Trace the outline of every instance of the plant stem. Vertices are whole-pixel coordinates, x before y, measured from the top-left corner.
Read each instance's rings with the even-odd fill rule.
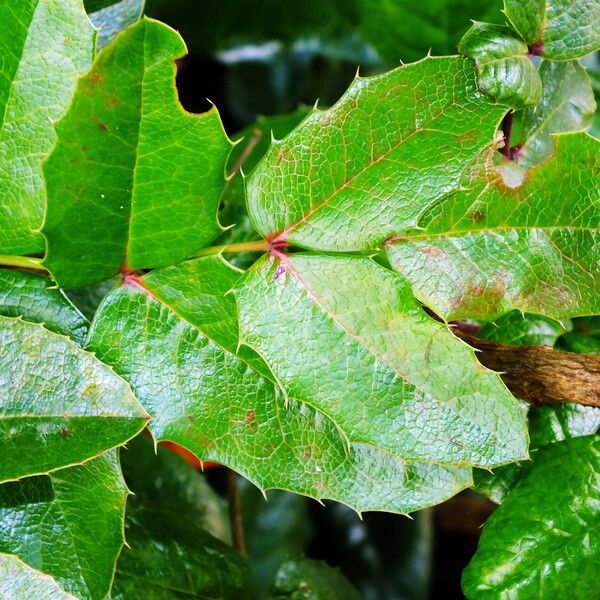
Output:
[[[0,256],[0,266],[4,266],[24,268],[47,271],[47,269],[41,265],[43,259],[34,257],[20,256]]]
[[[269,242],[262,240],[253,241],[209,247],[204,248],[193,254],[191,258],[212,255],[222,253],[235,253],[255,251],[259,251],[261,252],[269,250]]]
[[[227,484],[229,504],[229,511],[232,541],[235,548],[241,556],[245,557],[247,554],[245,544],[240,501],[239,491],[236,472],[227,468]]]

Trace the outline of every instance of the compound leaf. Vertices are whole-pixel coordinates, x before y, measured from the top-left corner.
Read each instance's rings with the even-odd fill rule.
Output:
[[[221,229],[216,217],[219,200],[224,184],[225,167],[231,144],[224,132],[216,108],[200,116],[186,113],[179,104],[174,84],[175,66],[173,61],[185,54],[185,46],[179,35],[167,26],[144,18],[116,38],[113,43],[99,54],[90,72],[80,80],[70,110],[57,127],[58,142],[44,167],[48,193],[48,208],[43,232],[49,242],[45,264],[61,287],[80,287],[105,280],[120,271],[161,266],[182,260],[219,235]]]
[[[600,48],[600,3],[596,0],[505,0],[504,12],[515,29],[529,46],[535,46],[536,52],[547,58],[554,60],[569,60],[586,55]]]
[[[473,63],[467,58],[450,57],[423,60],[368,79],[357,79],[334,107],[324,111],[314,111],[284,139],[273,143],[263,159],[248,178],[248,210],[256,230],[269,240],[289,243],[312,249],[342,251],[371,249],[405,228],[416,225],[422,212],[446,195],[459,188],[463,172],[472,159],[489,144],[505,109],[493,103],[478,87]]]
[[[5,554],[0,554],[0,597],[9,600],[18,600],[24,598],[36,598],[36,600],[77,600],[73,596],[60,589],[57,583],[49,576],[33,569],[27,565],[16,556]]]
[[[599,143],[585,133],[557,134],[553,158],[524,173],[525,181],[511,188],[503,178],[502,168],[506,161],[496,165],[492,150],[483,153],[463,180],[463,190],[448,196],[419,220],[419,228],[401,234],[387,248],[387,255],[393,267],[408,278],[417,298],[446,319],[474,318],[493,320],[513,309],[560,319],[600,312],[600,180],[596,175],[600,161]]]
[[[542,95],[542,83],[537,69],[528,55],[527,45],[508,27],[477,22],[472,25],[459,44],[459,51],[475,59],[479,74],[478,80],[480,87],[496,100],[516,108],[538,104]]]
[[[126,382],[91,354],[80,349],[68,338],[52,332],[37,324],[2,316],[0,320],[0,387],[5,392],[0,403],[0,446],[3,458],[0,467],[0,481],[15,479],[82,462],[128,440],[144,427],[147,416]]]
[[[288,398],[305,402],[331,418],[351,442],[369,444],[399,457],[451,464],[471,464],[489,466],[506,463],[528,455],[523,415],[514,399],[495,374],[482,367],[476,360],[473,351],[453,336],[444,324],[438,323],[426,314],[414,299],[406,281],[368,258],[293,254],[272,259],[266,257],[251,267],[235,290],[240,309],[240,341],[257,351],[266,361]]]
[[[108,594],[114,573],[116,560],[123,544],[123,519],[128,491],[121,473],[116,451],[111,451],[82,465],[59,470],[49,475],[42,475],[6,483],[0,486],[0,551],[17,555],[30,566],[53,576],[64,589],[82,600],[102,600]]]
[[[44,214],[45,196],[41,162],[50,151],[55,141],[53,123],[63,115],[71,100],[77,77],[89,67],[93,59],[95,31],[88,19],[80,0],[6,0],[0,6],[0,30],[5,33],[0,38],[0,157],[0,250],[0,254],[22,254],[43,252],[45,242],[39,232]]]
[[[88,321],[62,292],[46,277],[23,271],[0,269],[0,314],[9,317],[21,317],[25,320],[38,323],[43,323],[47,329],[71,337],[78,345],[82,345],[87,333]]]
[[[535,599],[548,600],[561,597],[591,598],[597,595],[599,580],[597,565],[600,556],[600,438],[596,436],[586,436],[563,441],[538,451],[531,469],[486,523],[475,555],[463,574],[462,586],[469,600],[518,596],[519,600]]]
[[[127,379],[153,418],[148,426],[156,439],[173,441],[187,448],[204,460],[212,460],[228,465],[262,488],[281,488],[313,497],[338,500],[361,510],[381,510],[407,512],[442,501],[470,484],[470,469],[445,467],[425,462],[409,462],[364,443],[349,443],[334,423],[320,411],[304,403],[285,399],[271,380],[272,376],[260,358],[246,348],[235,354],[238,342],[236,304],[233,295],[225,295],[236,283],[240,273],[219,258],[206,257],[150,273],[111,292],[99,309],[90,329],[89,347]]]

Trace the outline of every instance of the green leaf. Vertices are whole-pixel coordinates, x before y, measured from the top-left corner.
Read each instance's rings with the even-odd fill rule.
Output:
[[[501,0],[489,0],[485,2],[478,0],[430,0],[424,3],[417,3],[407,0],[382,1],[378,0],[358,0],[358,6],[360,31],[382,56],[395,63],[400,59],[406,61],[420,59],[429,52],[436,55],[455,54],[457,43],[468,27],[470,20],[488,20],[500,17]]]
[[[538,104],[542,96],[542,83],[537,68],[530,59],[527,45],[508,27],[486,23],[475,22],[459,43],[459,51],[475,59],[479,74],[479,86],[497,101],[516,108]]]
[[[97,47],[98,51],[105,47],[122,31],[132,25],[142,17],[144,9],[145,0],[121,0],[100,8],[89,15],[91,21],[98,30],[97,41]]]
[[[122,476],[116,451],[111,451],[80,466],[58,470],[49,475],[42,475],[0,485],[0,551],[15,554],[32,567],[52,575],[64,589],[81,599],[104,599],[109,591],[114,573],[116,560],[123,544],[123,521],[128,491]]]
[[[12,318],[0,317],[0,388],[5,390],[0,406],[0,446],[3,459],[0,465],[0,481],[15,479],[79,463],[126,441],[143,429],[147,416],[126,383],[91,354],[80,349],[70,339],[49,331],[39,325]]]
[[[203,475],[199,473],[176,454],[160,445],[155,449],[151,441],[141,435],[130,441],[120,454],[124,476],[128,486],[134,494],[128,501],[128,508],[143,506],[147,508],[166,509],[186,516],[216,538],[228,543],[231,537],[227,503],[213,491]]]
[[[63,115],[71,100],[77,77],[88,68],[93,59],[95,32],[84,11],[80,0],[7,0],[0,6],[0,30],[5,32],[0,41],[0,154],[2,160],[0,167],[0,254],[22,254],[43,252],[45,242],[39,232],[43,218],[45,197],[41,163],[53,146],[55,139],[53,123]]]
[[[254,168],[267,151],[271,144],[272,137],[282,137],[286,135],[308,115],[311,109],[307,107],[300,107],[294,112],[287,115],[281,115],[259,118],[257,122],[234,135],[233,139],[237,142],[233,149],[229,158],[228,173],[234,173],[233,177],[228,181],[221,199],[221,208],[219,214],[220,221],[226,226],[230,226],[219,239],[218,243],[224,245],[255,240],[258,236],[247,213],[244,177],[243,173],[248,173]],[[258,256],[256,253],[240,253],[230,257],[230,261],[239,268],[246,268],[255,261]]]
[[[478,88],[473,63],[467,59],[454,57],[424,60],[369,79],[357,79],[338,103],[330,110],[314,112],[283,140],[274,142],[261,162],[248,178],[248,210],[256,229],[269,240],[289,243],[312,249],[345,251],[371,249],[405,228],[415,225],[423,211],[460,186],[461,177],[468,164],[490,142],[505,109],[492,103]]]
[[[595,173],[600,163],[599,142],[584,133],[556,135],[554,157],[528,172],[521,186],[509,187],[503,179],[501,167],[495,164],[491,150],[483,154],[464,178],[462,190],[445,198],[418,221],[419,228],[400,234],[394,243],[388,244],[387,255],[393,267],[408,278],[417,298],[446,319],[470,318],[492,320],[514,309],[560,319],[600,312],[600,229],[599,179]]]
[[[299,556],[306,548],[313,535],[309,501],[301,496],[280,490],[271,490],[265,498],[257,488],[242,478],[238,478],[245,540],[251,568],[253,572],[259,597],[264,597],[272,583],[279,568],[284,561],[292,556]],[[359,517],[350,508],[345,507],[358,521]],[[413,522],[407,518],[401,520]]]
[[[547,58],[554,60],[568,60],[586,55],[600,48],[600,5],[597,0],[509,0],[505,0],[504,12],[515,29],[528,44],[538,46],[537,52]]]
[[[45,264],[61,287],[81,287],[105,280],[120,271],[161,266],[179,261],[218,236],[221,230],[215,215],[223,187],[225,166],[231,145],[224,132],[216,108],[202,115],[187,114],[178,102],[174,84],[175,66],[173,61],[185,54],[185,46],[178,34],[163,24],[144,19],[118,37],[112,44],[100,53],[90,72],[80,80],[69,112],[57,127],[58,142],[44,168],[48,192],[48,208],[43,232],[49,242]]]
[[[557,344],[557,348],[572,352],[600,355],[600,316],[593,316],[591,317],[582,317],[573,321],[573,330],[560,337]]]
[[[249,600],[254,598],[253,584],[248,566],[232,548],[205,532],[193,521],[179,513],[146,508],[129,511],[126,518],[126,537],[129,547],[124,549],[118,562],[111,600],[159,600],[192,598],[218,598],[224,600]]]
[[[240,341],[256,350],[265,360],[289,399],[306,402],[333,420],[350,442],[368,444],[402,458],[433,461],[447,464],[498,465],[527,457],[527,445],[523,416],[514,399],[495,374],[479,365],[471,349],[452,335],[446,326],[430,318],[415,301],[405,280],[367,258],[294,254],[276,259],[265,258],[251,268],[235,289],[240,311]]]
[[[0,596],[5,600],[21,600],[27,598],[34,598],[38,600],[76,600],[75,597],[62,590],[51,577],[32,569],[17,557],[5,554],[0,554]]]
[[[285,562],[278,571],[274,585],[268,596],[268,600],[338,600],[342,598],[346,600],[359,600],[359,594],[338,569],[334,569],[324,562],[304,558]]]
[[[85,318],[62,292],[48,278],[28,272],[5,269],[0,269],[0,314],[9,317],[21,317],[30,322],[43,323],[46,328],[57,333],[69,336],[81,347],[87,333],[88,323]]]
[[[556,133],[587,130],[591,126],[596,107],[596,103],[590,80],[584,68],[577,62],[562,62],[543,61],[540,67],[540,75],[543,86],[541,102],[535,107],[526,110],[523,117],[523,140],[516,150],[516,160],[523,166],[527,167],[536,165],[551,157],[554,147],[554,142],[551,134]]]
[[[524,314],[518,311],[512,311],[493,322],[485,324],[477,334],[477,337],[510,345],[529,345],[540,344],[553,346],[559,336],[566,332],[566,328],[561,322],[538,315]]]
[[[596,435],[573,439],[552,445],[538,452],[533,467],[486,523],[475,555],[463,574],[463,589],[467,597],[472,600],[506,598],[551,600],[564,597],[591,598],[597,595],[599,579],[597,566],[600,556],[600,440]]]
[[[442,501],[470,484],[470,469],[452,469],[433,464],[408,462],[363,443],[350,443],[330,419],[310,405],[289,399],[287,403],[271,380],[272,375],[262,361],[245,347],[236,355],[238,342],[236,304],[232,294],[225,295],[235,284],[240,274],[221,259],[213,256],[190,261],[136,278],[110,293],[99,309],[90,330],[89,347],[127,379],[153,418],[148,426],[156,439],[173,441],[187,448],[203,460],[213,460],[230,466],[261,488],[280,488],[320,499],[336,499],[359,510],[380,510],[407,512]]]

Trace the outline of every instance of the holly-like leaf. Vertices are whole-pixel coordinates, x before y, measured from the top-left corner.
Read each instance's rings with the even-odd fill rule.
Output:
[[[178,101],[174,84],[175,66],[173,61],[185,54],[185,46],[179,35],[168,27],[155,21],[144,19],[123,33],[99,54],[90,72],[79,81],[73,102],[67,115],[57,126],[58,142],[44,168],[48,193],[48,208],[43,232],[49,242],[45,264],[61,287],[80,287],[105,280],[121,270],[156,267],[180,261],[221,233],[216,214],[224,182],[225,166],[231,145],[224,132],[216,108],[200,116],[185,113]]]
[[[552,134],[566,132],[587,130],[591,126],[596,108],[596,103],[590,80],[584,68],[577,62],[554,62],[544,60],[541,65],[539,73],[543,84],[543,93],[539,105],[526,110],[523,117],[523,139],[516,151],[516,159],[521,165],[528,167],[541,163],[552,155],[554,146]]]
[[[128,491],[122,476],[116,451],[111,451],[80,466],[58,470],[49,475],[42,475],[0,485],[0,551],[17,555],[30,566],[54,577],[60,586],[82,600],[102,600],[107,596],[113,578],[116,560],[123,544],[123,519]]]
[[[600,581],[597,567],[600,555],[600,437],[588,436],[560,442],[538,452],[533,467],[486,523],[475,555],[463,574],[462,584],[467,598],[474,600],[514,596],[518,594],[518,599],[591,598],[596,595]]]
[[[5,0],[0,7],[0,30],[5,33],[0,38],[0,147],[0,244],[0,254],[23,254],[41,252],[44,248],[44,240],[38,231],[43,221],[45,197],[41,162],[50,151],[55,141],[53,122],[61,117],[69,105],[77,77],[88,68],[93,59],[95,32],[83,8],[81,0]]]
[[[515,401],[496,374],[484,368],[476,361],[473,351],[425,313],[415,300],[406,281],[368,258],[293,254],[273,260],[266,257],[251,268],[235,290],[240,309],[240,341],[257,351],[266,361],[288,398],[305,402],[331,418],[352,443],[367,443],[399,457],[451,464],[499,465],[527,456],[527,445],[523,416]]]
[[[127,441],[144,427],[147,416],[126,382],[91,354],[80,349],[68,338],[49,331],[40,325],[1,316],[0,321],[0,387],[4,392],[0,405],[0,445],[2,456],[0,467],[0,482],[40,473],[81,462]]]
[[[349,600],[359,600],[360,596],[356,590],[338,569],[334,569],[324,562],[304,558],[286,561],[279,569],[273,587],[268,596],[268,600],[300,600],[304,598],[323,600],[337,600],[341,598]]]
[[[490,142],[505,109],[493,103],[478,87],[473,63],[469,59],[452,57],[424,60],[369,79],[357,79],[338,103],[329,110],[314,112],[284,139],[273,143],[264,158],[248,178],[248,210],[257,231],[273,242],[286,242],[313,249],[346,251],[371,249],[405,228],[416,225],[423,211],[460,186],[462,175],[469,162]]]
[[[229,546],[202,530],[195,522],[176,512],[145,508],[128,511],[126,519],[126,537],[128,544],[119,559],[111,597],[112,600],[160,600],[180,598],[218,598],[224,600],[251,600],[255,598],[250,569],[240,556]]]
[[[382,2],[378,0],[358,0],[357,5],[359,16],[359,27],[362,34],[380,54],[395,64],[400,60],[407,61],[420,59],[429,52],[435,55],[455,54],[457,43],[468,27],[471,20],[488,20],[500,17],[501,0],[490,0],[483,2],[476,0],[430,0],[424,3],[416,3],[409,0],[396,0],[392,2]]]
[[[600,48],[600,7],[597,0],[505,0],[504,12],[517,32],[538,53],[552,60],[568,60],[586,55]]]
[[[537,68],[530,58],[527,45],[508,27],[486,23],[475,22],[459,43],[459,51],[473,58],[477,64],[480,87],[498,101],[516,108],[538,104],[542,95],[542,83]]]
[[[5,554],[0,554],[0,597],[6,600],[20,600],[26,598],[34,598],[38,600],[76,600],[75,597],[61,589],[55,581],[49,576],[33,569],[27,565],[16,556]]]
[[[44,324],[47,329],[70,337],[81,347],[87,333],[88,323],[86,319],[64,294],[46,277],[23,271],[0,269],[0,314],[9,317],[21,317],[25,320]]]
[[[336,499],[359,510],[380,510],[407,512],[433,504],[453,495],[470,483],[470,469],[450,468],[424,462],[409,462],[367,444],[362,440],[351,444],[332,420],[311,405],[291,399],[286,402],[271,380],[272,375],[258,356],[244,347],[236,354],[238,342],[236,304],[232,294],[225,295],[236,283],[240,274],[218,257],[205,257],[147,274],[111,292],[99,309],[90,330],[89,347],[127,379],[153,418],[148,426],[156,439],[173,441],[185,447],[204,460],[212,460],[228,465],[262,488],[280,488],[320,499]]]
[[[128,508],[143,506],[147,508],[166,509],[185,515],[213,536],[229,544],[231,537],[227,506],[226,502],[211,488],[203,474],[199,473],[175,453],[160,445],[156,449],[150,440],[141,435],[130,441],[120,454],[121,462],[126,482],[133,495],[128,502]]]
[[[509,187],[502,177],[502,165],[496,165],[491,150],[483,154],[464,179],[462,190],[445,198],[419,220],[419,228],[399,235],[395,242],[388,244],[387,255],[393,267],[409,279],[416,297],[446,319],[474,318],[493,320],[514,309],[560,319],[600,312],[600,180],[596,174],[600,161],[599,142],[584,133],[556,135],[554,156],[543,164],[526,172],[524,181],[515,187]]]
[[[553,346],[557,340],[567,329],[561,322],[538,315],[524,314],[518,311],[512,311],[493,322],[485,324],[477,334],[477,337],[510,345],[544,345]]]
[[[91,21],[98,30],[97,39],[97,49],[100,50],[105,47],[122,31],[132,25],[142,17],[144,9],[145,0],[121,0],[100,8],[89,15]]]

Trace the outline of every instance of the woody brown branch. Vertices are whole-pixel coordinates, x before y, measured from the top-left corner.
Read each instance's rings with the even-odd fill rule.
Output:
[[[536,345],[522,346],[506,345],[478,338],[457,328],[452,328],[454,334],[478,350],[477,358],[484,366],[501,373],[502,379],[513,394],[533,404],[552,404],[573,403],[590,406],[600,407],[600,356],[579,354],[555,350],[547,346]]]

